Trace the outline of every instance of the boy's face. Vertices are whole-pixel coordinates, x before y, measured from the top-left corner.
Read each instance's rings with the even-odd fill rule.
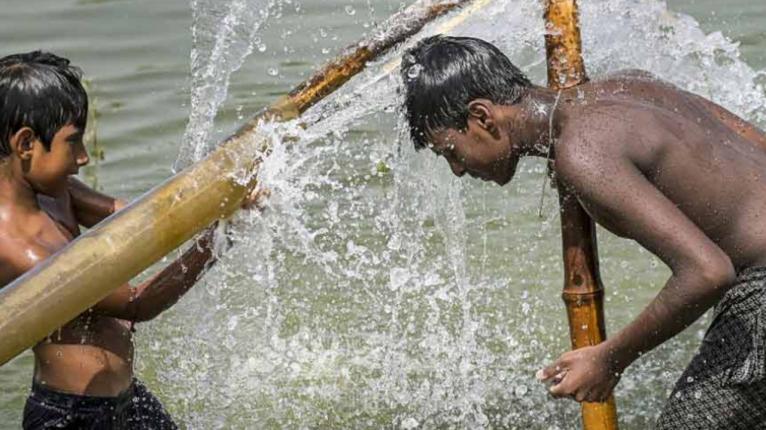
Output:
[[[500,185],[504,185],[510,181],[514,175],[519,157],[513,153],[509,137],[501,133],[493,133],[470,118],[465,132],[454,129],[444,129],[431,133],[430,144],[430,149],[446,159],[452,171],[456,176],[461,177],[465,174],[487,181],[493,181]]]
[[[90,162],[83,141],[83,131],[72,125],[68,125],[61,128],[54,136],[49,150],[45,148],[42,142],[36,137],[24,147],[20,155],[22,159],[24,174],[25,178],[37,192],[48,195],[55,196],[67,189],[67,177],[78,173],[79,168]]]

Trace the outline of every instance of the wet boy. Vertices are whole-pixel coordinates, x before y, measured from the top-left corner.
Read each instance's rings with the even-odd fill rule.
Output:
[[[70,66],[68,60],[46,53],[34,52],[0,58],[0,286],[6,285],[67,244],[80,234],[79,226],[91,227],[124,206],[123,202],[94,191],[72,177],[89,161],[82,139],[86,123],[88,104],[78,70]],[[135,323],[150,320],[175,303],[214,261],[212,249],[212,231],[208,231],[180,258],[139,286],[124,285],[92,308],[58,330],[34,347],[35,365],[33,387],[24,411],[23,425],[25,429],[52,428],[79,429],[168,429],[177,427],[160,403],[133,375],[133,327]]]
[[[766,196],[766,137],[760,130],[717,105],[640,71],[624,72],[559,93],[534,85],[495,47],[479,39],[439,37],[424,40],[406,54],[401,68],[406,92],[406,114],[416,148],[426,147],[445,158],[456,176],[468,175],[503,185],[513,179],[519,159],[524,156],[551,157],[558,185],[571,191],[595,221],[617,235],[634,240],[659,257],[673,272],[665,285],[637,318],[602,344],[566,353],[540,373],[542,379],[552,381],[551,394],[581,401],[599,401],[608,397],[625,369],[639,357],[680,332],[715,304],[715,317],[699,351],[677,383],[657,424],[662,429],[751,429],[766,426]]]

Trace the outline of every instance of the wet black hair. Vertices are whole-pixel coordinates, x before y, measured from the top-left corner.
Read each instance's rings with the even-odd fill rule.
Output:
[[[403,54],[401,73],[405,86],[405,114],[409,125],[411,137],[417,150],[426,147],[429,135],[438,130],[451,128],[463,131],[467,128],[468,105],[473,99],[484,98],[498,104],[515,104],[532,85],[526,77],[497,47],[481,39],[466,37],[451,37],[438,35],[424,39]]]
[[[82,76],[80,69],[70,65],[70,60],[45,52],[36,51],[27,53],[15,54],[0,58],[0,159],[11,154],[10,141],[11,136],[23,127],[30,127],[41,141],[46,149],[50,149],[53,137],[63,126],[72,125],[84,131],[87,119],[88,106],[87,95],[80,81]]]

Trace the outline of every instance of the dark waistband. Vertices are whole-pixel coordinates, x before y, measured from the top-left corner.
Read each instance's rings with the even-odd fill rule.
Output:
[[[130,386],[125,390],[116,396],[112,397],[105,397],[74,394],[56,391],[36,381],[33,381],[31,395],[49,403],[62,405],[65,404],[72,406],[85,407],[100,407],[111,406],[118,408],[129,404],[134,396],[135,386],[136,383],[134,379]]]

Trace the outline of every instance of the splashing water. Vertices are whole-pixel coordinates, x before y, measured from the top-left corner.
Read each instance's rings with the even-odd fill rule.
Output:
[[[572,402],[552,401],[532,376],[538,368],[568,348],[566,317],[558,298],[562,281],[557,212],[549,209],[541,223],[536,212],[544,165],[541,161],[526,162],[513,185],[502,188],[453,178],[446,165],[431,154],[415,153],[399,113],[398,75],[381,78],[382,60],[304,116],[305,128],[296,123],[263,125],[262,132],[274,138],[274,152],[264,164],[260,178],[274,193],[266,213],[243,212],[233,224],[236,245],[196,289],[147,335],[142,337],[140,372],[152,379],[169,406],[189,428],[577,428],[580,408]],[[644,68],[678,85],[708,97],[753,121],[764,121],[766,97],[759,83],[764,77],[739,59],[737,46],[718,33],[704,34],[690,17],[669,12],[664,2],[653,0],[611,0],[581,4],[585,56],[592,78],[624,68]],[[649,429],[673,383],[696,347],[703,324],[698,324],[630,367],[616,391],[622,428]],[[534,82],[544,82],[544,44],[540,2],[501,0],[455,29],[454,34],[478,36],[498,45]],[[601,231],[602,270],[607,287],[606,310],[611,331],[625,324],[661,286],[667,274],[654,257]],[[208,142],[211,123],[224,97],[228,78],[254,46],[254,31],[230,31],[223,39],[197,28],[196,39],[221,40],[236,48],[200,50],[193,56],[193,70],[206,70],[194,79],[194,95],[215,94],[215,104],[204,98],[194,105],[187,134],[194,137],[181,154],[197,154]],[[263,24],[264,16],[253,14],[238,23],[244,29]],[[227,64],[225,68],[194,66],[207,60],[210,65]]]
[[[226,98],[231,74],[238,70],[254,49],[265,50],[265,46],[258,36],[259,32],[272,14],[281,15],[284,0],[233,0],[229,1],[207,0],[190,0],[193,18],[192,35],[191,69],[192,73],[190,118],[183,139],[184,143],[174,166],[174,171],[179,171],[190,164],[200,160],[214,147],[215,141],[211,139],[215,117]]]

